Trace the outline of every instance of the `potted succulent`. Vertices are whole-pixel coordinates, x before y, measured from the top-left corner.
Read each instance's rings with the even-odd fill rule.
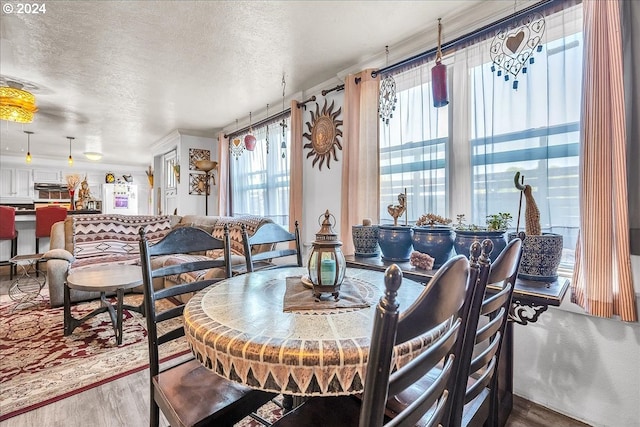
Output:
[[[443,265],[449,258],[453,249],[454,238],[453,237],[452,220],[432,213],[428,213],[423,215],[416,221],[412,238],[414,250],[429,255],[434,258],[433,268],[436,269]]]
[[[487,215],[485,227],[473,224],[466,224],[465,219],[465,214],[457,215],[457,222],[454,228],[455,232],[454,247],[457,254],[461,254],[469,257],[469,248],[474,241],[482,242],[485,238],[492,241],[494,246],[493,250],[490,255],[490,259],[494,261],[500,253],[506,246],[505,232],[509,228],[512,218],[511,213],[502,212],[495,214]]]
[[[524,177],[520,178],[520,172],[516,172],[514,179],[516,188],[521,191],[521,201],[523,194],[526,201],[525,216],[525,238],[523,242],[523,251],[518,273],[520,279],[548,282],[553,282],[558,278],[557,271],[562,257],[563,245],[563,236],[559,234],[542,232],[540,220],[540,213],[532,193],[531,185],[524,185]],[[518,229],[515,233],[509,233],[510,240],[516,237]]]

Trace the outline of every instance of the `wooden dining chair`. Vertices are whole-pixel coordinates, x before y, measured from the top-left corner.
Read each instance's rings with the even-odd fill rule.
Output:
[[[184,310],[184,304],[176,298],[190,294],[231,276],[230,263],[230,247],[228,229],[225,225],[223,240],[218,240],[203,230],[192,227],[182,227],[173,230],[155,244],[151,244],[145,237],[144,229],[140,230],[140,248],[144,297],[144,312],[146,316],[149,353],[150,387],[150,427],[159,426],[159,410],[163,412],[172,427],[202,426],[207,425],[231,426],[273,398],[273,394],[251,389],[235,382],[222,378],[193,358],[166,369],[160,370],[159,346],[168,342],[184,336],[183,322],[179,318]],[[163,255],[197,253],[221,248],[224,254],[223,258],[214,260],[205,256],[200,256],[189,262],[152,268],[152,258]],[[181,277],[190,276],[187,282],[154,291],[153,281],[167,276]],[[167,298],[175,304],[169,310],[157,311],[156,301]],[[223,269],[222,279],[219,274],[212,274],[210,269]]]
[[[51,229],[54,223],[64,221],[67,216],[67,209],[63,207],[53,205],[35,209],[36,217],[35,224],[36,228],[35,235],[35,248],[36,253],[39,253],[39,242],[40,238],[49,238],[51,233]]]
[[[520,237],[510,241],[506,248],[500,253],[491,267],[488,282],[492,285],[500,285],[500,290],[496,294],[485,293],[478,313],[470,313],[469,326],[476,331],[470,345],[465,345],[461,358],[466,370],[461,372],[461,378],[469,378],[464,388],[457,390],[453,400],[452,413],[449,426],[485,426],[496,427],[498,423],[498,380],[497,369],[511,305],[511,301],[522,253],[522,241]]]
[[[0,265],[5,266],[9,266],[10,276],[10,280],[12,280],[17,271],[16,264],[11,263],[9,260],[17,255],[18,233],[15,226],[15,208],[6,206],[0,206],[0,241],[5,240],[10,240],[10,254],[8,259],[0,261]]]
[[[470,426],[497,425],[497,375],[494,375],[497,366],[501,343],[501,338],[504,334],[516,277],[521,255],[521,240],[518,238],[511,241],[498,256],[493,264],[484,255],[492,251],[492,243],[489,239],[482,242],[483,254],[479,260],[480,270],[476,287],[467,317],[464,343],[459,354],[459,364],[456,374],[457,381],[451,396],[450,412],[443,425],[451,427]],[[432,376],[425,376],[408,389],[388,400],[387,408],[391,416],[403,410],[413,400],[416,395],[431,387],[433,381]],[[496,294],[487,296],[486,287],[490,284],[501,283],[501,290]],[[489,320],[480,325],[480,317],[488,316]],[[474,263],[473,249],[470,262]]]
[[[246,271],[251,272],[264,269],[276,268],[295,265],[302,266],[302,257],[298,221],[296,221],[294,233],[290,232],[278,224],[274,223],[267,223],[258,228],[256,232],[250,237],[244,224],[241,225],[245,259],[246,261]],[[279,258],[289,257],[296,256],[296,263],[274,263],[273,260]],[[258,253],[252,253],[253,247],[258,245],[270,245],[269,249]],[[295,242],[295,249],[288,247],[286,248],[278,247],[279,245],[292,243],[290,242]]]
[[[385,271],[385,293],[376,308],[365,377],[364,391],[362,397],[348,396],[311,398],[274,423],[274,427],[323,426],[414,426],[419,420],[428,426],[437,425],[448,412],[448,399],[452,382],[451,378],[462,334],[463,324],[460,314],[466,301],[468,281],[470,276],[469,261],[462,255],[449,259],[438,271],[415,302],[400,314],[396,296],[399,291],[402,275],[401,270],[394,264]],[[415,400],[389,421],[385,414],[385,404],[388,396],[398,394],[434,369],[438,371],[430,388],[415,396]],[[394,355],[403,339],[417,339],[433,341],[426,350],[402,366],[392,370]],[[473,279],[474,284],[477,277],[477,269]]]

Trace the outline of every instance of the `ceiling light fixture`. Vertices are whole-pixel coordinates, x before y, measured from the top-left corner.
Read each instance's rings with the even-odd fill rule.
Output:
[[[32,157],[30,151],[30,135],[34,133],[35,132],[29,131],[24,131],[24,133],[28,135],[28,148],[26,156],[26,163],[29,164],[31,163],[32,159]]]
[[[84,154],[89,160],[96,161],[101,160],[102,157],[102,153],[96,152],[84,152]]]
[[[8,81],[6,86],[0,87],[0,119],[10,121],[21,123],[32,123],[34,114],[37,110],[35,103],[35,96],[29,92],[22,90],[23,85],[16,82]]]
[[[69,139],[69,152],[68,163],[71,167],[73,164],[73,159],[71,153],[71,143],[73,139],[76,139],[73,137],[67,137],[65,138]]]

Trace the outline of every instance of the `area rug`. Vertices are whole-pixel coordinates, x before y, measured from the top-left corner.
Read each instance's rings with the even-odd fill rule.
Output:
[[[0,300],[0,421],[144,369],[148,367],[148,356],[145,319],[141,314],[125,309],[123,315],[123,340],[120,346],[116,345],[114,331],[108,314],[104,313],[90,319],[75,329],[70,336],[65,337],[63,332],[63,307],[49,308],[47,292],[43,289],[43,300],[38,305],[13,311],[14,303],[4,296]],[[166,360],[189,352],[185,340],[177,340],[161,346],[161,359]],[[99,306],[99,300],[73,305],[72,312],[73,317],[80,318]],[[142,294],[125,295],[125,304],[136,306],[142,302]]]

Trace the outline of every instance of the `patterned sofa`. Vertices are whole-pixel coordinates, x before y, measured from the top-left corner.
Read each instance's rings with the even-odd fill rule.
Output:
[[[241,225],[245,224],[252,233],[263,224],[272,220],[256,216],[224,217],[191,215],[183,216],[158,216],[99,214],[90,215],[69,215],[65,221],[54,224],[51,231],[50,250],[43,255],[47,262],[47,278],[51,307],[61,306],[64,302],[63,286],[70,271],[94,266],[120,264],[136,264],[140,262],[139,247],[139,228],[145,227],[147,238],[152,242],[160,240],[174,227],[187,226],[195,226],[210,232],[216,237],[223,237],[225,223],[229,228],[231,242],[232,262],[239,264],[244,262],[241,232]],[[218,257],[222,254],[208,253],[208,254],[162,257],[152,260],[157,266],[186,261],[195,256],[205,256]],[[98,298],[100,294],[89,292],[71,290],[71,300],[75,302]],[[172,285],[172,281],[164,280],[153,284],[158,288]],[[173,280],[187,281],[192,279],[181,277]],[[203,272],[216,276],[220,272]]]

